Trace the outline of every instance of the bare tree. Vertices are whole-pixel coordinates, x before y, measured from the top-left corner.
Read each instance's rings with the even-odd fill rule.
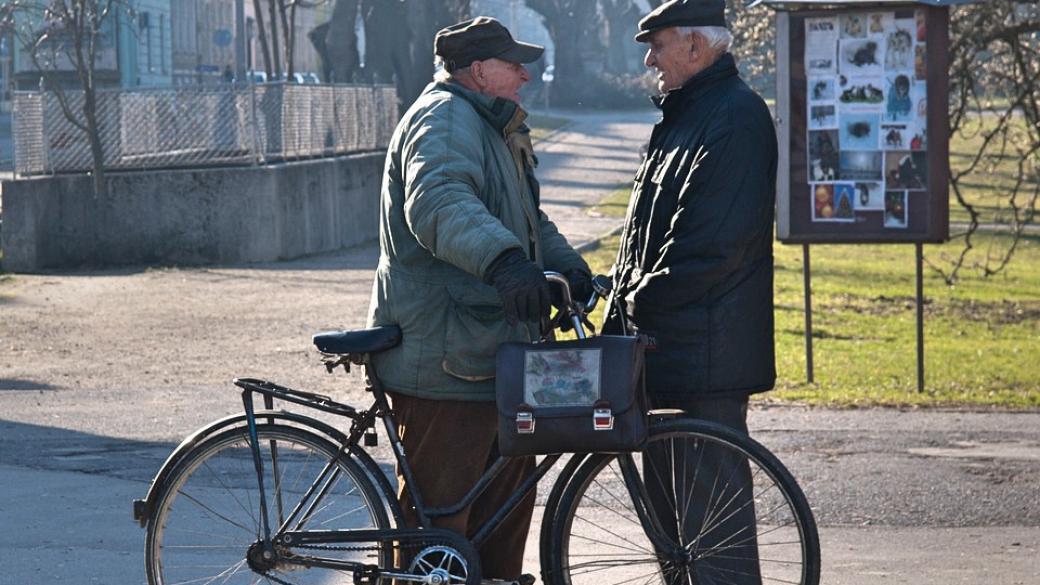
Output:
[[[264,64],[266,76],[270,79],[274,71],[272,61],[272,54],[268,43],[266,29],[265,31],[263,12],[260,0],[253,0],[254,11],[256,22],[256,26],[261,47],[261,54]]]
[[[951,188],[957,204],[967,212],[968,221],[956,238],[964,243],[955,257],[928,258],[928,262],[949,284],[953,284],[962,270],[969,267],[988,277],[1004,270],[1012,259],[1029,227],[1036,224],[1038,197],[1040,193],[1040,9],[1036,2],[995,0],[954,8],[951,17],[951,44],[950,135],[979,147],[969,156],[951,156]],[[979,229],[1000,229],[1011,235],[1007,240],[990,240],[983,249],[977,250]],[[979,185],[997,186],[1000,191],[983,200],[967,191]]]
[[[555,78],[551,90],[554,103],[570,103],[580,99],[594,83],[586,68],[581,48],[582,41],[588,34],[596,32],[597,21],[594,1],[586,0],[526,0],[527,6],[541,15],[555,46]]]
[[[66,120],[83,133],[89,143],[92,161],[92,178],[95,197],[105,192],[105,146],[100,136],[97,67],[103,45],[114,47],[118,22],[121,17],[134,18],[134,13],[127,0],[7,0],[0,8],[0,18],[15,35],[16,40],[41,76],[41,85],[55,97]],[[82,105],[76,108],[69,87],[83,92]],[[70,73],[73,81],[70,85],[67,81]]]

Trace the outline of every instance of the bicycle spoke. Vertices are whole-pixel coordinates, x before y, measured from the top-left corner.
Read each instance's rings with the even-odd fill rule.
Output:
[[[650,552],[650,550],[613,531],[609,530],[590,520],[582,516],[575,516],[575,520],[579,519],[602,531],[618,538],[630,544],[639,550],[647,552]]]
[[[257,535],[259,531],[259,522],[257,518],[254,514],[254,509],[251,504],[251,498],[249,507],[244,506],[230,486],[225,482],[223,478],[210,467],[209,462],[205,462],[203,465],[218,482],[235,502],[252,520],[256,529]],[[247,498],[250,494],[250,490],[246,490]]]
[[[643,554],[650,552],[646,549],[642,548],[631,548],[608,542],[601,540],[593,539],[593,538],[578,534],[571,534],[570,538],[575,538],[586,541],[593,544],[600,544],[611,547]]]
[[[254,534],[253,530],[217,512],[189,494],[183,491],[178,491],[178,493],[200,508],[206,511],[211,515],[243,530],[250,535]]]
[[[686,534],[686,521],[695,491],[695,486],[698,485],[700,474],[703,464],[703,460],[705,449],[700,448],[696,449],[698,453],[696,466],[694,464],[694,475],[691,481],[689,493],[685,500],[682,510],[682,519],[681,526],[682,534]],[[693,442],[695,445],[703,442],[696,439],[688,439],[689,442]],[[684,464],[687,458],[684,451]]]
[[[628,507],[627,502],[623,501],[620,497],[615,494],[603,483],[596,479],[593,483],[598,486],[612,498],[615,501],[622,505],[627,510],[629,510],[635,513],[635,511]],[[616,510],[597,501],[595,502],[605,510],[614,514],[625,520],[637,525],[641,524],[638,517],[627,516]]]

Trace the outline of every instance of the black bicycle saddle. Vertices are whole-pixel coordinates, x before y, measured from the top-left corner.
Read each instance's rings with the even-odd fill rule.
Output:
[[[318,333],[313,336],[313,343],[320,352],[332,354],[350,354],[375,353],[394,347],[400,343],[401,337],[400,327],[396,325],[389,325],[365,329],[342,331],[331,331]]]

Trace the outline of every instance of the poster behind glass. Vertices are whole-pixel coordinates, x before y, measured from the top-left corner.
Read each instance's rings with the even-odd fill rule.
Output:
[[[928,197],[926,54],[925,12],[918,8],[843,13],[805,19],[804,65],[806,82],[806,158],[811,222],[850,226],[879,214],[884,230],[906,230],[911,201]]]

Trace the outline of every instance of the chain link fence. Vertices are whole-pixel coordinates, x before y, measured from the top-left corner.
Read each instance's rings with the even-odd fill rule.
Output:
[[[244,86],[203,86],[187,88],[107,89],[98,91],[96,109],[105,169],[116,170],[172,168],[268,163],[386,149],[398,118],[396,93],[392,86],[322,85],[296,85],[279,83]],[[89,171],[92,167],[91,147],[86,133],[67,119],[57,96],[50,92],[15,92],[13,134],[15,172],[20,176]],[[79,122],[83,119],[84,92],[66,91],[67,108]]]

